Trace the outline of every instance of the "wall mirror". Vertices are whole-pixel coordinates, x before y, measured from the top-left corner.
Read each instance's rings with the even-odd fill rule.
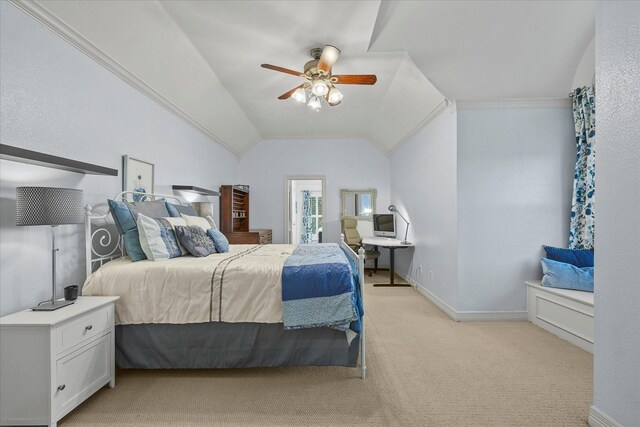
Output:
[[[376,213],[376,197],[377,193],[376,189],[357,190],[343,189],[341,192],[341,218],[348,217],[354,217],[358,219],[366,219],[371,220],[374,213]]]

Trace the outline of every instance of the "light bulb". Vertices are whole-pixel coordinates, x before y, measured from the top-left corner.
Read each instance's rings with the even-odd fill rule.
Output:
[[[325,81],[321,79],[318,79],[313,82],[312,87],[312,93],[317,96],[322,96],[326,95],[329,90],[329,89]]]
[[[298,88],[292,95],[291,97],[296,101],[301,103],[305,103],[306,101],[306,93],[304,89],[302,88]]]
[[[340,104],[342,99],[343,99],[343,95],[337,88],[333,87],[332,87],[327,96],[327,101],[330,105],[334,106]]]
[[[313,110],[317,112],[321,109],[321,102],[319,97],[317,96],[313,96],[307,105]]]

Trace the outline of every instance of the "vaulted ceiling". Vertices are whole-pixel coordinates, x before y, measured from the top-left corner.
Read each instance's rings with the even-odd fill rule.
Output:
[[[264,138],[364,137],[387,152],[405,139],[446,99],[489,100],[523,98],[566,98],[578,63],[595,32],[594,2],[548,2],[526,1],[502,2],[459,1],[397,2],[363,1],[64,1],[17,1],[13,3],[32,14],[139,89],[189,121],[240,156]],[[311,48],[333,43],[343,52],[334,69],[335,74],[377,74],[378,82],[373,86],[342,85],[343,103],[336,107],[325,106],[318,114],[292,100],[280,101],[276,97],[303,82],[301,78],[260,68],[262,62],[302,71]]]

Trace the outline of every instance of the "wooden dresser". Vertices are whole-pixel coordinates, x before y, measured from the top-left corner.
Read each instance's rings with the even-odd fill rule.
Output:
[[[227,238],[231,244],[272,244],[272,229],[249,229],[249,192],[245,187],[228,185],[224,185],[220,187],[221,198],[220,203],[220,230]]]

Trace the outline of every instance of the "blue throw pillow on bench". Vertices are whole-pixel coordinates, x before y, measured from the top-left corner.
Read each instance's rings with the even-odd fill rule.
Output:
[[[564,263],[568,263],[580,268],[587,267],[594,267],[594,251],[589,249],[572,249],[560,248],[549,246],[544,246],[545,252],[548,259]]]
[[[571,264],[560,262],[545,258],[541,258],[541,262],[544,275],[542,281],[542,285],[549,287],[582,291],[590,292],[594,292],[594,271],[593,267],[586,267],[580,268]]]

